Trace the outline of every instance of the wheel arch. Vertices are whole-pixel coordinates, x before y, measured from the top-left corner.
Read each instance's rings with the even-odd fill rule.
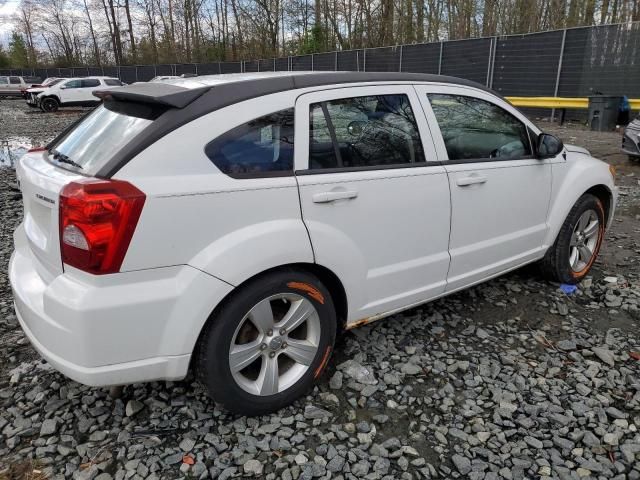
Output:
[[[599,183],[590,186],[581,188],[579,194],[565,194],[556,200],[556,206],[552,208],[549,217],[549,222],[550,228],[545,241],[545,245],[547,249],[552,247],[555,242],[564,223],[571,209],[575,204],[584,194],[592,194],[602,202],[605,212],[606,226],[610,222],[613,211],[613,194],[609,186]]]
[[[197,358],[197,349],[200,344],[201,339],[206,330],[208,325],[215,320],[217,312],[232,298],[240,292],[242,287],[248,283],[276,272],[288,271],[309,273],[317,277],[330,292],[336,311],[337,327],[338,331],[343,330],[346,325],[348,314],[348,305],[346,291],[343,284],[335,273],[328,268],[316,263],[306,263],[300,262],[276,266],[262,271],[246,279],[241,283],[233,288],[215,307],[208,317],[203,323],[194,346],[190,368],[192,368],[194,359]]]
[[[602,202],[604,208],[605,216],[605,223],[608,227],[611,218],[613,203],[613,194],[611,190],[606,185],[602,184],[598,184],[593,186],[584,192],[581,196],[587,194],[592,194]]]
[[[47,99],[51,98],[55,99],[60,105],[61,101],[57,94],[48,94],[40,98],[41,101]]]

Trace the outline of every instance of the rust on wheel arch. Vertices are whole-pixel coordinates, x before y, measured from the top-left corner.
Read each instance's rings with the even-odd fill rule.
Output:
[[[314,299],[320,303],[324,305],[325,301],[324,297],[318,289],[311,285],[307,283],[301,282],[289,282],[286,286],[292,289],[300,290],[305,292]]]

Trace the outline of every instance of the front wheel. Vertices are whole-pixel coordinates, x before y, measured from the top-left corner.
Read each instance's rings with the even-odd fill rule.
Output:
[[[304,272],[284,271],[260,277],[239,288],[210,319],[199,341],[196,368],[200,380],[205,384],[211,397],[233,412],[251,415],[257,415],[275,411],[290,404],[308,391],[327,365],[335,339],[336,329],[336,312],[329,292],[317,278]]]
[[[562,227],[554,244],[547,252],[541,263],[543,273],[551,279],[562,283],[575,284],[579,282],[588,274],[596,259],[600,249],[604,235],[606,219],[602,201],[591,194],[585,194],[578,200],[569,213]]]
[[[59,102],[55,99],[57,98],[49,97],[44,99],[43,99],[40,104],[41,109],[45,112],[53,112],[57,111],[59,107]]]

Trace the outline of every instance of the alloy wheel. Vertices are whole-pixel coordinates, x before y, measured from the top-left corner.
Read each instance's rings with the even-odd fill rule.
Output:
[[[259,302],[249,310],[237,327],[232,338],[229,353],[229,365],[233,378],[242,389],[254,395],[263,396],[273,395],[284,391],[293,385],[307,372],[315,357],[320,343],[321,325],[318,313],[313,305],[308,299],[294,293],[280,293],[269,297]]]
[[[598,244],[600,232],[600,224],[596,210],[589,209],[582,213],[578,220],[571,236],[569,261],[571,268],[574,272],[579,272],[585,269],[590,263],[594,255]]]

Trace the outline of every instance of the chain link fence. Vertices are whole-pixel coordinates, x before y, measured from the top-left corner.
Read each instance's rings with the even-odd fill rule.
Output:
[[[493,89],[505,96],[557,96],[582,97],[597,93],[625,95],[631,98],[640,98],[640,22],[577,28],[536,33],[353,50],[247,61],[176,64],[33,69],[0,69],[0,75],[15,75],[41,77],[79,77],[100,75],[116,77],[127,83],[147,81],[156,76],[191,74],[202,75],[270,71],[357,71],[382,72],[401,71],[450,75],[475,81]]]

